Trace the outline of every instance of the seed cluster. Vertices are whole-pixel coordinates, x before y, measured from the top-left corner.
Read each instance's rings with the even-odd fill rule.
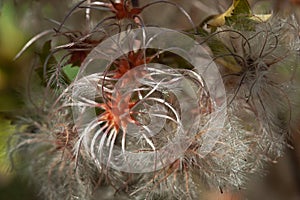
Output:
[[[29,104],[15,122],[18,126],[18,130],[10,140],[10,154],[16,169],[25,171],[41,189],[41,195],[47,199],[201,199],[201,191],[213,188],[219,188],[221,192],[225,190],[237,190],[246,188],[248,180],[255,176],[264,175],[265,166],[269,163],[275,163],[283,154],[295,116],[293,110],[296,106],[297,87],[299,34],[298,25],[293,16],[285,18],[278,15],[251,25],[251,29],[233,23],[224,25],[211,32],[200,25],[196,26],[191,17],[181,6],[170,0],[160,0],[137,7],[137,1],[122,0],[118,1],[81,1],[72,7],[60,24],[52,30],[43,32],[32,39],[18,55],[22,54],[28,46],[40,38],[50,34],[50,42],[46,42],[40,56],[42,62],[35,68],[42,81],[39,93],[44,95],[29,97],[36,100],[34,105]],[[149,38],[146,31],[126,46],[130,49],[113,61],[107,61],[104,68],[100,61],[104,55],[114,54],[113,49],[122,49],[117,46],[136,29],[146,30],[150,26],[144,23],[143,12],[155,5],[174,6],[190,25],[190,30],[179,31],[192,38],[209,52],[211,60],[216,64],[226,91],[226,105],[221,111],[217,107],[223,103],[218,95],[213,97],[205,78],[194,69],[189,62],[173,52],[181,51],[188,55],[196,52],[189,52],[176,49],[165,50],[140,47],[151,42],[155,37]],[[81,31],[73,30],[68,22],[76,12],[86,13],[87,26]],[[118,168],[123,163],[129,163],[137,167],[157,163],[151,171],[135,173]],[[112,50],[99,51],[97,48],[113,35],[121,33]],[[218,112],[226,110],[226,117],[223,128],[209,126],[212,121],[217,120]],[[205,153],[210,134],[215,132],[219,135],[209,151]],[[84,74],[86,63],[92,63],[94,74]],[[72,70],[77,70],[77,78],[71,78],[67,69],[71,65]],[[157,160],[155,154],[170,144],[173,148],[166,148]],[[176,158],[167,157],[174,154],[170,151],[182,151]],[[129,153],[146,156],[133,160]],[[218,87],[218,82],[211,85]],[[191,116],[188,120],[185,116]]]

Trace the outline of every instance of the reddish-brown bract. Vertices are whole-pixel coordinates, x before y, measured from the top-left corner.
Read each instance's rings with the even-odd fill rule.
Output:
[[[101,41],[86,39],[80,43],[76,44],[70,48],[67,49],[70,51],[71,56],[69,60],[69,63],[74,65],[75,66],[80,66],[81,64],[94,47],[100,43]]]
[[[114,62],[114,64],[116,68],[114,75],[114,78],[121,78],[125,73],[134,68],[141,65],[149,63],[154,58],[152,57],[145,57],[144,52],[145,51],[141,49],[136,52],[132,51],[129,52],[127,56],[123,57],[122,57]]]
[[[124,131],[125,130],[128,123],[134,123],[136,122],[131,115],[133,113],[129,110],[137,103],[135,102],[130,101],[130,96],[123,97],[119,95],[116,95],[116,97],[112,97],[111,95],[108,95],[109,99],[106,103],[102,103],[97,106],[105,111],[99,116],[98,122],[99,121],[103,121],[107,122],[109,128],[114,130],[118,133],[121,127]]]
[[[127,18],[128,19],[132,19],[143,11],[143,8],[131,8],[128,1],[124,0],[121,0],[120,3],[113,3],[115,2],[111,1],[110,0],[111,4],[110,8],[112,12],[114,12],[117,19],[120,20]]]
[[[123,96],[117,92],[113,97],[110,93],[107,96],[106,103],[102,103],[97,106],[105,111],[99,116],[99,121],[106,121],[111,128],[115,129],[116,132],[118,132],[120,128],[125,129],[128,123],[137,123],[137,121],[130,115],[134,114],[129,110],[136,105],[137,101],[132,101],[130,95]],[[143,49],[136,51],[131,51],[125,56],[123,56],[115,61],[113,64],[116,69],[113,72],[113,78],[120,79],[130,70],[141,65],[149,63],[154,57],[145,57]],[[131,81],[131,75],[127,75],[123,81],[125,83]],[[137,73],[132,73],[135,74]]]

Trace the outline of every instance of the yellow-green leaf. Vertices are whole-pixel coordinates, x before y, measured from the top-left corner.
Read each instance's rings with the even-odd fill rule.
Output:
[[[250,19],[258,22],[264,22],[270,19],[272,15],[273,14],[257,14],[253,15]]]
[[[239,30],[254,30],[256,24],[267,21],[271,16],[271,14],[267,14],[261,15],[252,13],[250,6],[247,0],[233,0],[233,2],[231,6],[223,13],[222,14],[209,16],[202,24],[206,24],[207,26],[211,31],[212,32],[216,32],[217,28],[222,26],[227,25]]]
[[[236,15],[240,15],[241,14],[250,16],[251,15],[251,11],[250,6],[247,0],[233,0],[233,2],[231,6],[223,13],[219,15],[217,15],[210,17],[206,20],[208,22],[206,23],[208,28],[216,28],[225,25],[226,21],[226,18]]]
[[[15,129],[15,127],[11,125],[9,120],[7,120],[0,116],[0,174],[6,173],[8,168],[10,164],[8,159],[7,144],[8,139],[13,133]]]

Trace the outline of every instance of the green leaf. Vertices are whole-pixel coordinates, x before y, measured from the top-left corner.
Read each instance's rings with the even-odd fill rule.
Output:
[[[257,23],[257,21],[250,19],[253,17],[250,6],[247,0],[240,0],[238,1],[234,1],[235,6],[233,10],[232,11],[231,15],[227,16],[225,16],[225,24],[234,28],[238,30],[249,30],[247,31],[255,30],[255,26]]]
[[[236,60],[231,54],[230,50],[227,47],[221,40],[217,39],[210,39],[207,43],[211,50],[215,58],[216,56],[217,58],[215,61],[216,63],[221,65],[232,72],[236,73],[240,72],[242,68],[241,67]],[[224,55],[228,55],[229,56],[224,56]]]
[[[244,14],[250,15],[252,14],[250,6],[247,0],[234,0],[233,3],[233,9],[231,15],[233,16],[242,14],[246,15]]]
[[[45,42],[43,46],[42,51],[38,54],[41,62],[41,66],[36,69],[37,74],[38,74],[42,81],[42,84],[45,85],[47,84],[48,77],[49,73],[48,72],[52,70],[57,64],[57,62],[53,55],[50,56],[51,48],[51,40],[49,40]],[[47,73],[45,74],[48,76],[44,77],[44,69]],[[46,66],[46,70],[44,67],[45,62],[47,62]]]
[[[41,53],[39,53],[40,61],[41,61],[41,65],[40,67],[36,69],[37,75],[38,74],[42,81],[42,83],[45,87],[48,83],[52,89],[59,89],[59,86],[64,86],[70,83],[74,78],[74,73],[76,73],[75,67],[73,71],[67,68],[66,71],[63,68],[62,63],[58,63],[54,56],[51,53],[51,40],[50,40],[46,42],[45,42],[42,49]],[[53,76],[54,74],[55,72],[55,76]],[[68,74],[64,73],[67,72]]]
[[[78,73],[80,68],[77,66],[72,66],[72,64],[69,64],[63,67],[63,71],[64,73],[71,82],[74,81]]]

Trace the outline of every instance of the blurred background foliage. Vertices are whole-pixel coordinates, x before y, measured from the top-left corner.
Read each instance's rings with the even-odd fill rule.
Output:
[[[22,109],[24,103],[28,85],[30,78],[30,73],[34,60],[33,58],[38,48],[41,48],[38,43],[29,48],[22,57],[14,61],[13,59],[25,43],[34,35],[44,30],[52,28],[56,25],[48,19],[61,21],[71,5],[77,1],[73,0],[66,1],[58,0],[8,0],[4,1],[0,0],[0,200],[35,200],[37,192],[30,186],[28,186],[28,180],[21,179],[19,176],[11,172],[9,165],[9,160],[6,153],[7,149],[7,141],[14,130],[9,117],[11,113],[15,113]],[[263,180],[255,181],[250,184],[250,189],[244,194],[222,194],[218,191],[212,191],[207,194],[207,199],[245,199],[246,195],[250,199],[295,200],[300,199],[300,178],[299,174],[300,148],[300,136],[295,134],[296,144],[295,148],[287,151],[287,156],[280,161],[277,165],[273,166],[268,176]],[[174,0],[182,5],[192,17],[197,25],[209,15],[221,13],[231,2],[230,0],[203,0],[185,1],[191,3],[182,3],[184,0]],[[170,27],[180,25],[185,26],[184,18],[177,17],[174,8],[164,8],[164,11],[159,13],[164,16],[158,18],[146,14],[153,12],[154,9],[150,9],[145,12],[145,21],[151,21],[155,24],[169,24]],[[271,5],[280,12],[288,13],[298,7],[299,1],[294,0],[292,1],[282,0],[274,1],[269,0],[267,1],[260,1],[255,8],[262,13],[268,13]],[[258,2],[253,0],[249,2],[253,5]],[[78,22],[78,27],[84,26]],[[84,16],[82,16],[82,21],[84,24]]]
[[[9,165],[9,160],[7,154],[7,141],[10,136],[14,132],[14,128],[7,116],[9,113],[13,113],[22,107],[21,88],[25,81],[26,75],[25,71],[27,59],[14,62],[13,59],[16,54],[24,44],[25,40],[27,39],[26,34],[19,25],[17,13],[13,2],[2,2],[1,0],[0,6],[0,199],[15,200],[20,199],[33,200],[34,192],[30,191],[24,183],[24,180],[21,180],[11,172]]]
[[[27,52],[19,59],[13,60],[16,55],[27,41],[35,34],[49,26],[46,21],[42,16],[55,16],[60,17],[58,13],[64,14],[64,12],[59,12],[59,8],[64,9],[64,2],[60,1],[34,1],[29,0],[21,1],[16,1],[10,0],[4,1],[0,0],[0,199],[7,200],[32,200],[36,199],[37,193],[28,183],[28,181],[14,173],[10,167],[10,161],[7,154],[7,142],[15,128],[11,123],[10,116],[20,111],[24,103],[30,72],[33,65],[33,57],[36,52],[35,48],[29,48]]]

